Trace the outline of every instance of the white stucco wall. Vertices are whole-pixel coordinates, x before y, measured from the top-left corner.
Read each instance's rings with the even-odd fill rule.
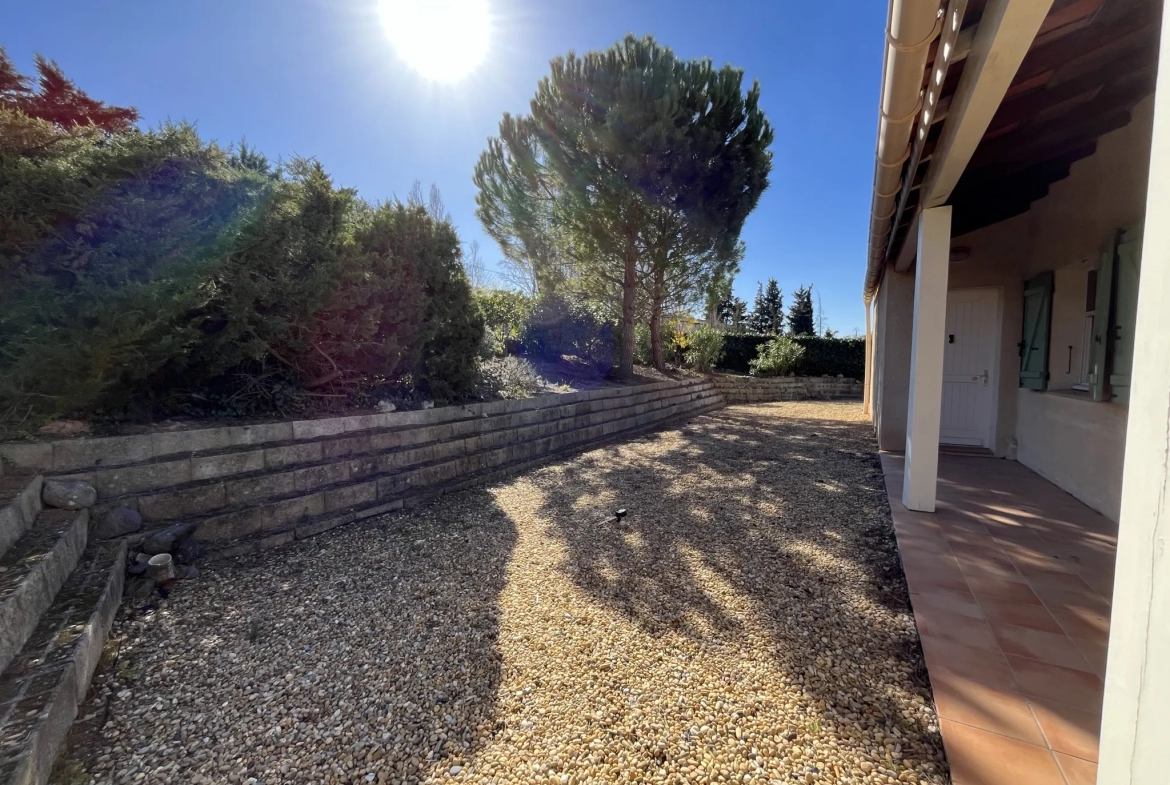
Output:
[[[1084,503],[1114,521],[1119,517],[1125,442],[1127,407],[1118,404],[1094,402],[1086,397],[1019,389],[1016,427],[1019,461]]]
[[[874,375],[872,397],[874,423],[880,449],[899,451],[905,449],[908,404],[913,312],[914,275],[894,272],[891,268],[884,277],[876,297],[877,306],[876,310],[873,370]]]
[[[1052,185],[1048,196],[1034,203],[1027,213],[953,239],[952,246],[971,249],[968,261],[951,265],[949,289],[989,287],[1000,291],[1003,315],[1000,342],[1001,363],[994,452],[1003,458],[1012,456],[1115,521],[1118,515],[1125,434],[1125,407],[1079,399],[1054,391],[1068,391],[1079,379],[1079,356],[1082,351],[1087,269],[1096,265],[1101,242],[1111,231],[1140,222],[1144,213],[1154,99],[1148,98],[1134,109],[1132,123],[1099,139],[1097,153],[1072,165],[1069,177]],[[898,280],[887,295],[886,314],[880,314],[875,331],[875,383],[873,394],[875,420],[882,449],[900,449],[899,438],[904,441],[906,399],[910,326],[892,318],[890,311],[903,311],[908,318],[913,285]],[[1056,271],[1049,363],[1051,394],[1019,389],[1019,345],[1022,327],[1023,282],[1041,271]],[[1069,346],[1074,360],[1069,368]]]

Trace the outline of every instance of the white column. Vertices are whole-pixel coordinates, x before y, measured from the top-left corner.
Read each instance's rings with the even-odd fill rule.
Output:
[[[873,379],[873,345],[872,312],[873,306],[872,302],[865,302],[865,357],[863,385],[863,414],[872,414],[871,402]]]
[[[951,207],[943,206],[924,210],[920,215],[914,298],[914,309],[903,494],[903,504],[910,510],[934,512],[936,500],[946,312],[950,245]]]
[[[1170,350],[1170,223],[1164,219],[1170,214],[1170,12],[1163,14],[1150,164],[1124,470],[1117,557],[1097,782],[1101,785],[1159,785],[1170,781],[1170,604]]]

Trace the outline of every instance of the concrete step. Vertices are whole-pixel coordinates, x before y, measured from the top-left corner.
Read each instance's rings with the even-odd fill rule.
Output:
[[[145,492],[102,498],[97,513],[112,506],[122,505],[136,508],[150,525],[207,515],[215,511],[256,510],[258,505],[312,495],[323,495],[359,483],[366,484],[422,467],[463,457],[472,458],[511,445],[555,437],[657,411],[716,394],[707,386],[698,385],[651,395],[609,399],[599,411],[545,419],[534,424],[520,425],[522,418],[533,418],[539,411],[469,421],[463,429],[456,423],[409,432],[409,443],[402,444],[402,433],[393,433],[394,441],[382,441],[377,433],[355,444],[355,436],[332,442],[291,446],[290,450],[313,446],[317,460],[287,464],[277,460],[269,467],[169,486]],[[348,504],[344,498],[332,502],[322,497],[320,503]],[[320,459],[322,448],[333,455]],[[471,460],[472,470],[484,467]],[[570,405],[564,409],[576,411],[580,405]],[[341,441],[349,442],[344,450],[338,449]],[[310,506],[308,514],[323,512]],[[298,509],[294,514],[300,516],[307,513]]]
[[[610,441],[719,408],[723,400],[709,392],[667,407],[552,436],[529,440],[467,456],[437,460],[397,472],[367,476],[356,482],[339,483],[312,493],[302,494],[180,520],[193,528],[197,539],[212,546],[223,545],[222,552],[229,555],[268,547],[311,536],[352,521],[399,509],[421,499],[485,482]]]
[[[0,503],[0,559],[4,556],[8,549],[24,535],[42,509],[41,493],[42,487],[42,478],[38,475],[30,478],[22,476],[17,477],[7,476],[3,477],[5,490],[4,496]]]
[[[89,510],[74,511],[45,509],[38,514],[32,526],[0,558],[0,670],[5,669],[25,644],[46,609],[50,607],[59,590],[75,567],[87,544]]]
[[[0,678],[0,785],[43,785],[47,783],[59,749],[83,701],[121,598],[125,569],[126,543],[95,543],[86,550],[80,564],[69,577],[19,653]]]

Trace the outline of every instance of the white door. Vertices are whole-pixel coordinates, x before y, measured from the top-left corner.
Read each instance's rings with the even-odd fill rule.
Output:
[[[992,447],[992,429],[994,413],[998,332],[998,292],[994,290],[950,290],[947,306],[940,441],[945,444]]]

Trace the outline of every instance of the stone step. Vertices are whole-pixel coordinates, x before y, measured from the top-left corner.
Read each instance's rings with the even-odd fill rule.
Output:
[[[32,526],[0,558],[0,670],[5,669],[25,644],[44,612],[53,602],[58,591],[76,566],[87,544],[89,510],[74,511],[45,509],[38,514]]]
[[[57,474],[157,463],[186,457],[323,439],[383,429],[396,430],[437,425],[450,422],[537,410],[709,383],[706,379],[688,379],[679,381],[664,381],[630,387],[605,388],[565,394],[553,394],[519,400],[497,401],[424,410],[242,425],[157,432],[139,435],[93,438],[89,437],[48,441],[0,443],[0,458],[21,469]]]
[[[694,381],[659,390],[628,388],[626,394],[562,404],[553,399],[549,405],[473,416],[463,407],[452,407],[447,420],[439,424],[405,425],[391,428],[379,427],[336,434],[312,435],[307,438],[266,442],[263,446],[242,445],[111,467],[94,467],[57,476],[85,481],[93,485],[102,500],[178,486],[297,466],[307,467],[338,459],[425,446],[488,433],[619,408],[691,390],[712,389],[710,382]],[[302,428],[303,435],[316,433]]]
[[[125,571],[126,545],[122,543],[92,543],[19,653],[0,678],[0,785],[43,785],[48,781],[56,756],[84,699],[121,598]]]
[[[723,400],[704,398],[700,405],[645,424],[525,459],[519,459],[496,466],[461,475],[448,481],[432,481],[390,501],[380,500],[372,506],[361,506],[348,510],[307,516],[278,531],[266,531],[234,539],[225,547],[218,549],[218,554],[224,558],[263,551],[297,540],[306,539],[355,521],[413,506],[447,494],[489,483],[596,448],[608,443],[629,438],[723,408]]]
[[[157,524],[176,519],[205,515],[217,510],[253,509],[261,503],[335,491],[339,488],[372,481],[434,463],[462,457],[470,458],[506,446],[559,435],[663,409],[715,393],[707,389],[689,388],[681,391],[668,391],[646,401],[519,427],[494,427],[482,433],[451,431],[445,426],[428,429],[443,431],[428,442],[406,446],[382,445],[372,436],[369,446],[377,448],[356,453],[345,451],[338,456],[314,462],[275,467],[177,485],[148,492],[101,499],[100,510],[119,505],[136,508],[148,523]],[[507,415],[508,425],[515,415]]]
[[[4,556],[8,549],[24,535],[32,525],[36,517],[42,509],[41,495],[42,485],[42,478],[38,475],[31,478],[5,476],[6,492],[3,500],[0,504],[0,559]]]

